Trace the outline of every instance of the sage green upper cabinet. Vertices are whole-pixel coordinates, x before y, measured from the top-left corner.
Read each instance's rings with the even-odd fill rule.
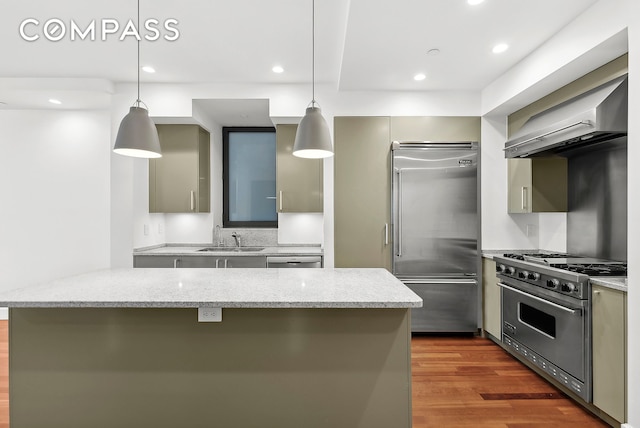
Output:
[[[279,213],[323,212],[323,161],[319,159],[309,159],[299,158],[292,155],[297,125],[282,124],[276,126],[276,168],[277,208]]]
[[[149,213],[187,213],[210,212],[210,134],[198,125],[175,125],[157,125],[158,133],[163,157],[149,160]]]
[[[390,224],[391,220],[390,206],[391,196],[390,169],[390,150],[389,117],[334,117],[334,124],[334,218],[335,224],[334,229],[335,267],[382,267],[391,270]]]
[[[567,212],[567,186],[568,182],[567,159],[560,157],[550,158],[508,159],[508,213],[556,212]]]
[[[480,141],[480,117],[472,116],[423,116],[418,117],[391,117],[391,141]]]

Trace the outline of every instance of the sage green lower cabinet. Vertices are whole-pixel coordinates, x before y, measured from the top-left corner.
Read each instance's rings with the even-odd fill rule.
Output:
[[[134,255],[134,268],[266,268],[266,256],[196,256],[192,255],[186,256],[164,256]]]
[[[515,159],[508,159],[508,213],[556,212],[567,212],[567,194],[568,178],[567,159],[560,157],[541,158]]]
[[[411,387],[410,310],[386,308],[222,308],[222,321],[198,323],[197,308],[9,308],[9,377],[11,381],[10,428],[218,427],[231,428],[268,427],[289,428],[408,428],[412,426]]]
[[[592,286],[592,316],[593,376],[593,404],[598,408],[621,423],[626,421],[626,363],[626,336],[627,332],[626,323],[626,314],[627,310],[626,293],[597,285]]]
[[[323,159],[311,159],[299,158],[292,155],[297,125],[281,124],[276,126],[276,191],[277,212],[286,213],[315,212],[323,212]]]
[[[187,213],[210,212],[210,136],[208,132],[197,125],[170,125],[156,125],[158,132],[163,157],[149,160],[149,213]]]
[[[391,211],[390,150],[389,117],[334,117],[334,235],[335,267],[343,268],[352,267],[382,267],[391,270]]]
[[[501,306],[500,289],[497,284],[498,280],[496,276],[496,264],[494,260],[487,258],[483,258],[482,260],[483,308],[483,326],[485,333],[488,333],[498,340],[501,340]]]

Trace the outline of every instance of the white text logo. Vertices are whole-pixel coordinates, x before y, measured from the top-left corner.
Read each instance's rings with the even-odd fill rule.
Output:
[[[87,24],[81,25],[72,20],[67,23],[57,18],[51,18],[43,22],[33,18],[27,18],[20,23],[19,30],[20,35],[25,41],[33,42],[43,38],[55,42],[67,38],[72,41],[81,40],[88,40],[93,41],[97,40],[106,41],[112,37],[122,41],[132,36],[139,41],[143,38],[148,41],[155,41],[161,38],[167,41],[176,41],[180,35],[177,20],[172,18],[161,21],[151,18],[144,21],[142,28],[138,29],[132,20],[128,20],[125,25],[121,25],[118,20],[109,18],[91,21]]]

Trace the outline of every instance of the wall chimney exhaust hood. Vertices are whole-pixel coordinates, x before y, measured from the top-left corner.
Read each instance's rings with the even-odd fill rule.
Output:
[[[567,150],[616,138],[627,134],[628,100],[627,75],[615,79],[567,101],[533,116],[505,144],[505,158],[544,156],[556,154]]]

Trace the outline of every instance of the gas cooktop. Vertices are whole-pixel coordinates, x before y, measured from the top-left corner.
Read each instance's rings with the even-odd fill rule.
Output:
[[[564,253],[505,253],[503,257],[532,263],[553,268],[586,275],[591,276],[627,276],[627,264],[623,262],[572,255]]]

